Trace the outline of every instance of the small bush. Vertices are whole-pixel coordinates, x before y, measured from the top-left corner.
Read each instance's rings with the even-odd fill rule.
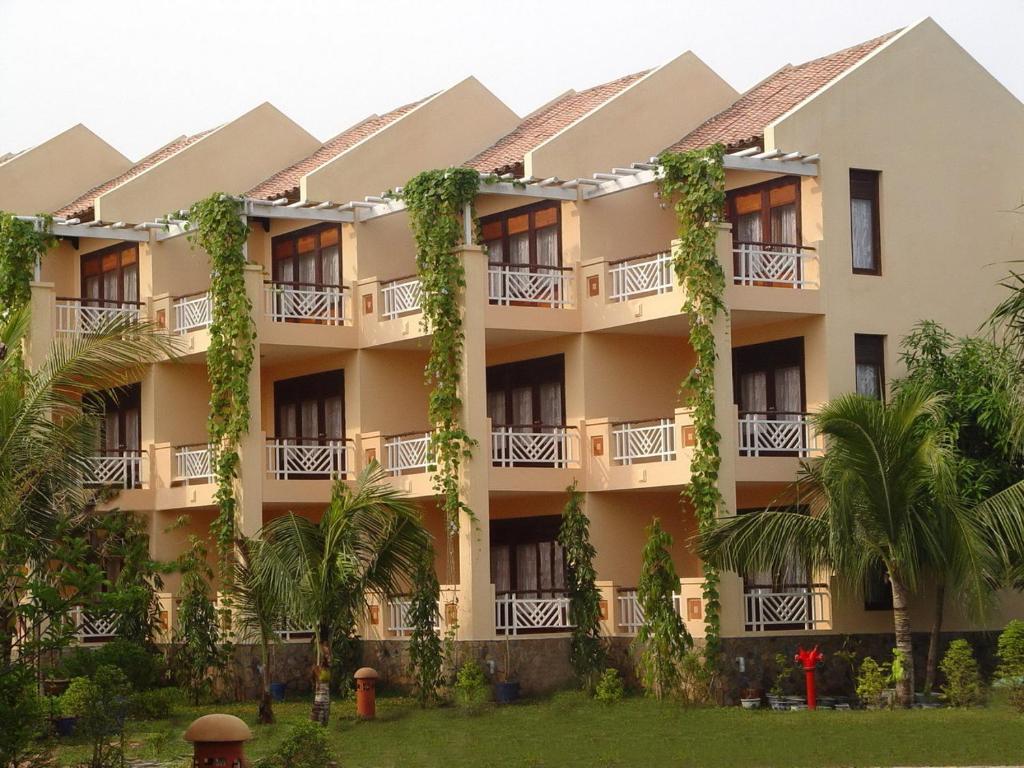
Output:
[[[985,696],[979,668],[970,645],[965,639],[958,639],[951,642],[940,664],[940,668],[946,678],[946,682],[942,689],[948,703],[955,707],[968,707],[983,703]]]
[[[34,739],[43,732],[43,704],[36,692],[33,669],[29,665],[15,663],[0,668],[0,766],[19,765],[32,747]]]
[[[179,704],[183,703],[184,697],[181,691],[175,688],[160,688],[151,690],[136,692],[130,698],[130,714],[133,719],[144,720],[158,720],[168,718]]]
[[[595,689],[594,698],[598,701],[607,704],[611,704],[621,701],[624,695],[624,685],[621,677],[617,669],[613,668],[607,668],[597,682]]]
[[[1022,683],[1024,676],[1024,621],[1014,619],[1010,621],[999,636],[997,646],[997,653],[1000,663],[997,669],[998,677],[1011,683]]]
[[[108,665],[116,667],[122,671],[134,689],[140,691],[156,687],[159,683],[164,673],[163,657],[135,644],[122,640],[116,640],[95,649],[77,647],[64,661],[61,666],[63,675],[68,678],[93,677],[99,667]]]
[[[328,743],[325,730],[321,725],[313,722],[302,722],[293,727],[284,740],[273,753],[259,762],[260,768],[323,768],[335,760]]]
[[[103,768],[123,762],[122,741],[125,720],[128,714],[131,692],[131,687],[125,674],[116,666],[106,665],[98,668],[92,678],[75,678],[60,699],[65,714],[77,717],[76,732],[88,739],[92,746],[92,754],[88,768]]]
[[[475,661],[470,660],[464,663],[460,668],[457,675],[455,686],[455,698],[457,703],[465,709],[474,710],[483,706],[490,699],[490,694],[488,682],[480,665]]]
[[[880,705],[883,691],[886,684],[886,675],[882,667],[872,657],[865,657],[861,663],[857,680],[856,693],[861,702],[865,705],[872,706]]]

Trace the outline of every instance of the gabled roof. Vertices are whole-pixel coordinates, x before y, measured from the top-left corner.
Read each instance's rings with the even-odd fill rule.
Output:
[[[183,136],[176,139],[140,160],[123,173],[91,189],[53,213],[56,217],[77,217],[86,220],[92,219],[95,200],[101,195],[129,181],[162,161],[172,157],[214,130],[210,129],[190,136]]]
[[[470,160],[465,165],[485,173],[492,172],[498,173],[513,172],[521,175],[526,154],[585,115],[603,104],[649,73],[648,69],[579,92],[571,91],[523,119],[516,128]]]
[[[765,127],[848,70],[900,31],[896,31],[799,65],[787,65],[742,95],[736,102],[695,129],[668,149],[672,151],[681,151],[708,146],[720,142],[733,150],[761,144]]]
[[[321,147],[307,157],[276,173],[247,192],[248,197],[264,199],[274,199],[284,197],[297,199],[302,177],[321,167],[356,144],[370,137],[423,103],[426,99],[404,105],[382,115],[372,115],[324,143]]]

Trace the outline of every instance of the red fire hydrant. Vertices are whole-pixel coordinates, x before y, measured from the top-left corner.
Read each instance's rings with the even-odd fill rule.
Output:
[[[807,705],[809,710],[816,710],[815,672],[817,664],[824,659],[824,654],[819,651],[818,646],[810,650],[805,650],[800,646],[794,660],[801,664],[805,673]]]
[[[375,689],[378,673],[370,667],[364,667],[357,670],[354,676],[356,688],[356,696],[357,716],[363,720],[375,719]]]

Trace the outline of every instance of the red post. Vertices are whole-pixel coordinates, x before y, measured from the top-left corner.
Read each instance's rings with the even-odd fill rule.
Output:
[[[809,710],[816,710],[816,704],[815,673],[817,663],[824,659],[824,654],[819,651],[817,646],[810,650],[805,650],[800,646],[794,660],[801,664],[805,673],[807,705]]]
[[[375,688],[378,677],[378,673],[373,669],[368,667],[364,667],[357,670],[355,674],[357,715],[361,719],[370,720],[375,718]]]

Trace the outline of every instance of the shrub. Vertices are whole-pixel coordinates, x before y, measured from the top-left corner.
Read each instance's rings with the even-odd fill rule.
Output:
[[[162,656],[149,651],[143,647],[119,638],[96,649],[78,647],[65,659],[61,666],[63,675],[68,678],[93,677],[99,667],[108,665],[117,667],[124,673],[132,687],[138,691],[156,687],[163,676],[164,664]]]
[[[886,675],[882,667],[872,657],[865,657],[861,663],[857,679],[856,694],[862,703],[869,706],[876,706],[880,705],[883,691],[886,685]]]
[[[617,669],[613,668],[607,668],[599,679],[596,685],[594,696],[597,701],[607,704],[615,703],[621,700],[624,695],[624,685],[621,677]]]
[[[322,768],[335,761],[327,740],[325,729],[316,722],[303,722],[294,726],[276,750],[259,763],[260,768]]]
[[[146,691],[140,691],[133,694],[130,700],[130,714],[133,719],[144,720],[158,720],[168,718],[177,706],[183,702],[183,694],[178,688],[159,688]]]
[[[489,699],[489,686],[481,666],[475,661],[470,660],[464,663],[460,668],[457,675],[455,686],[455,698],[460,707],[470,710],[476,710],[483,706]]]
[[[106,768],[123,762],[123,741],[124,724],[130,704],[131,687],[124,673],[116,666],[106,665],[98,668],[92,678],[79,677],[73,680],[61,698],[61,704],[65,714],[77,717],[76,732],[89,740],[93,746],[88,768]]]
[[[997,653],[1000,663],[997,669],[997,674],[999,678],[1012,683],[1024,683],[1024,621],[1014,619],[1010,621],[999,636],[997,646]]]
[[[793,664],[787,656],[781,653],[776,653],[774,657],[774,663],[776,672],[772,687],[769,692],[771,696],[780,697],[786,695],[786,691],[792,679]]]
[[[970,644],[965,639],[958,639],[951,642],[940,664],[940,668],[946,679],[946,683],[941,687],[948,703],[955,707],[967,707],[982,703],[985,696],[979,668]]]
[[[20,765],[30,750],[34,739],[41,734],[43,725],[43,705],[36,692],[33,669],[29,665],[16,663],[0,667],[0,766]]]

